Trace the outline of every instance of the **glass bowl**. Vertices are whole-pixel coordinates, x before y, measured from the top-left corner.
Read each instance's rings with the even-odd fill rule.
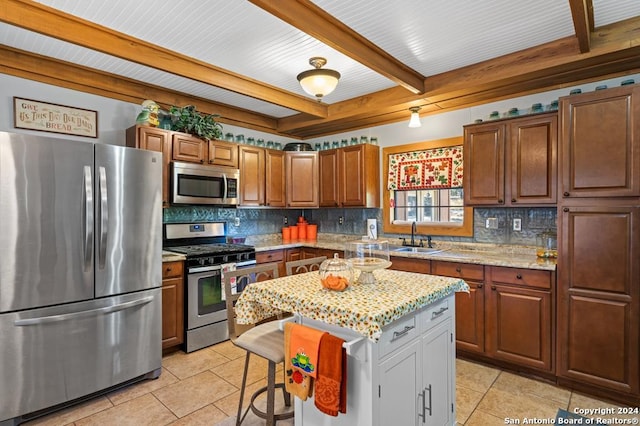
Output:
[[[319,269],[319,273],[322,286],[327,289],[337,291],[344,291],[351,285],[354,276],[353,269],[350,262],[344,259],[339,258],[338,253],[335,253],[333,258],[328,259],[322,262]]]

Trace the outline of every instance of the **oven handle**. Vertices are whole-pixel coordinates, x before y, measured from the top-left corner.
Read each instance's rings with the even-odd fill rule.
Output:
[[[250,266],[256,265],[256,260],[254,259],[255,260],[250,260],[237,262],[235,263],[236,267],[236,268],[240,268]]]
[[[208,272],[217,270],[221,270],[221,265],[208,265],[210,266],[194,267],[190,267],[187,272],[190,274],[202,272]]]

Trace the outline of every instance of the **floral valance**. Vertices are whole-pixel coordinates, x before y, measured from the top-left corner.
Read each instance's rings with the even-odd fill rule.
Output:
[[[388,190],[445,189],[462,187],[463,173],[463,146],[444,147],[425,150],[406,152],[389,155]]]

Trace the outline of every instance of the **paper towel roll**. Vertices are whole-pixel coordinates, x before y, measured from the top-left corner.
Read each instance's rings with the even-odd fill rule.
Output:
[[[377,231],[377,220],[375,219],[367,219],[367,236],[371,239],[377,239],[378,234]]]

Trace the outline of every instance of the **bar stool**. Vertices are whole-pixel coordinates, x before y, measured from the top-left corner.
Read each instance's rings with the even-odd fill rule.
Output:
[[[325,256],[318,256],[318,257],[286,262],[286,271],[288,276],[291,275],[303,273],[310,272],[314,270],[319,270],[320,264],[328,258]]]
[[[235,301],[239,298],[240,292],[236,292],[231,283],[235,277],[236,289],[239,284],[243,289],[248,285],[264,279],[278,278],[278,263],[270,263],[249,267],[245,267],[235,271],[225,272],[223,276],[228,324],[229,337],[234,345],[246,351],[245,364],[241,388],[236,425],[240,425],[250,409],[257,416],[266,420],[266,425],[273,426],[276,421],[290,418],[294,415],[293,411],[275,413],[275,388],[282,388],[285,406],[291,407],[291,398],[289,393],[285,391],[284,383],[276,383],[276,365],[284,362],[284,334],[278,327],[278,321],[262,322],[256,325],[249,325],[237,324],[234,307]],[[243,415],[242,408],[251,353],[268,360],[267,385],[257,390],[252,396],[249,405]],[[266,391],[267,394],[267,411],[265,412],[257,408],[254,403],[257,397]]]

